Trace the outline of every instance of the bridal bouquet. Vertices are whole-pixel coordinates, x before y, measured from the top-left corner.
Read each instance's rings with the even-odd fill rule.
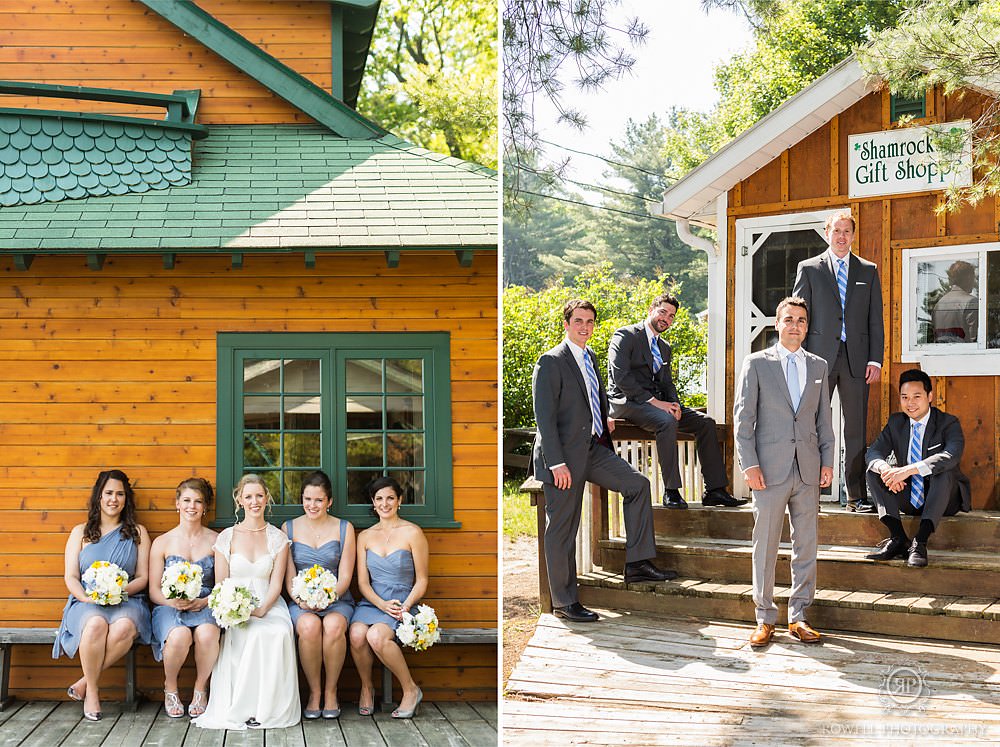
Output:
[[[417,651],[426,650],[440,639],[440,632],[439,623],[434,609],[426,605],[418,605],[416,615],[407,612],[403,612],[403,618],[396,630],[396,635],[403,644],[412,648]]]
[[[201,591],[203,576],[203,569],[199,565],[186,561],[171,564],[165,568],[161,582],[161,590],[166,599],[175,599],[192,600],[197,599]]]
[[[237,583],[231,578],[227,578],[221,584],[217,584],[213,589],[208,598],[208,605],[220,627],[224,629],[245,624],[249,619],[253,610],[258,606],[259,600],[248,588]]]
[[[314,609],[324,609],[337,600],[336,590],[337,578],[332,572],[317,564],[298,572],[292,583],[292,595],[306,605]]]
[[[124,588],[129,579],[125,571],[115,564],[105,561],[96,561],[83,573],[82,582],[85,592],[97,605],[110,606],[118,605],[128,597]]]

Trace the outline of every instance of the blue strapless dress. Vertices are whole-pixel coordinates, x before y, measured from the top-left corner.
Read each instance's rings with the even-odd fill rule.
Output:
[[[87,620],[95,615],[103,617],[109,624],[124,619],[132,620],[138,632],[138,643],[149,644],[151,640],[151,628],[150,615],[145,594],[134,594],[117,606],[105,606],[82,602],[70,594],[65,607],[52,651],[52,656],[55,660],[62,654],[71,658],[75,656],[80,644],[83,627]],[[135,574],[139,547],[134,541],[121,536],[121,526],[104,535],[99,541],[84,546],[79,555],[79,568],[81,576],[94,562],[103,560],[118,565],[132,578]]]
[[[162,651],[170,632],[176,627],[184,627],[195,628],[203,624],[217,624],[209,607],[196,611],[181,611],[166,605],[155,605],[152,611],[152,641],[151,645],[154,657],[158,661],[162,661]],[[191,563],[201,566],[203,573],[203,582],[199,598],[208,597],[215,583],[214,568],[214,555],[208,555]],[[165,558],[165,568],[179,562],[185,562],[185,558],[175,555],[170,555]]]
[[[385,600],[394,599],[404,601],[412,590],[415,583],[415,569],[412,555],[409,550],[401,549],[392,552],[384,558],[370,549],[365,553],[371,586],[377,595]],[[383,623],[396,631],[399,621],[378,609],[366,599],[362,599],[357,605],[351,623],[358,622],[368,625]],[[420,603],[414,603],[412,610]]]
[[[339,577],[339,568],[348,521],[340,519],[340,540],[332,540],[316,548],[293,540],[291,546],[291,556],[297,573],[316,564],[329,570]],[[343,596],[323,610],[316,612],[303,609],[292,600],[287,603],[293,626],[302,614],[309,612],[322,618],[333,612],[340,614],[349,622],[354,610],[354,601],[349,588]],[[288,538],[292,539],[292,521],[287,521],[284,528]]]

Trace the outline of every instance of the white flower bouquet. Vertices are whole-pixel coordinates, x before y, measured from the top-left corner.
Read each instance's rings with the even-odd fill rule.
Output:
[[[175,599],[192,600],[197,599],[201,592],[203,577],[203,569],[199,565],[186,561],[182,561],[171,564],[165,568],[161,582],[161,590],[166,599]]]
[[[217,584],[213,589],[208,598],[208,605],[220,627],[224,629],[245,624],[249,619],[253,610],[259,605],[259,600],[248,587],[238,584],[233,578],[227,578],[221,584]]]
[[[337,578],[330,570],[316,564],[299,572],[292,581],[292,595],[301,602],[313,609],[324,609],[337,600],[336,588]]]
[[[128,574],[115,564],[107,561],[95,561],[84,573],[82,577],[82,584],[87,595],[97,604],[103,606],[111,606],[118,605],[128,597],[124,587],[128,581]]]
[[[425,651],[440,639],[440,629],[438,620],[434,609],[426,605],[418,605],[416,615],[407,612],[403,612],[403,618],[396,630],[396,635],[403,644],[417,651]]]

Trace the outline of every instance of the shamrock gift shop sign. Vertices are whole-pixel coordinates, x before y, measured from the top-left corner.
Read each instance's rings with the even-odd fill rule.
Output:
[[[965,120],[948,123],[853,135],[848,138],[848,159],[849,197],[854,198],[938,190],[953,186],[969,186],[972,182],[972,171],[970,121]]]

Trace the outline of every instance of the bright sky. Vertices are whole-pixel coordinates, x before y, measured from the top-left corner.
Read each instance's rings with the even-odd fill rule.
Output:
[[[713,85],[713,66],[752,44],[752,34],[742,15],[716,10],[708,14],[701,10],[698,0],[625,0],[613,15],[613,21],[638,16],[650,30],[646,44],[632,51],[637,60],[631,76],[609,83],[605,92],[583,94],[568,82],[563,97],[566,106],[580,110],[587,118],[589,127],[582,133],[568,126],[555,124],[555,111],[545,102],[536,99],[536,126],[543,139],[595,154],[609,155],[608,143],[613,139],[620,139],[629,118],[642,122],[653,112],[663,116],[673,105],[707,112],[717,100]],[[549,159],[555,161],[570,156],[571,164],[566,176],[583,182],[594,183],[607,165],[599,160],[565,152],[544,143]]]

